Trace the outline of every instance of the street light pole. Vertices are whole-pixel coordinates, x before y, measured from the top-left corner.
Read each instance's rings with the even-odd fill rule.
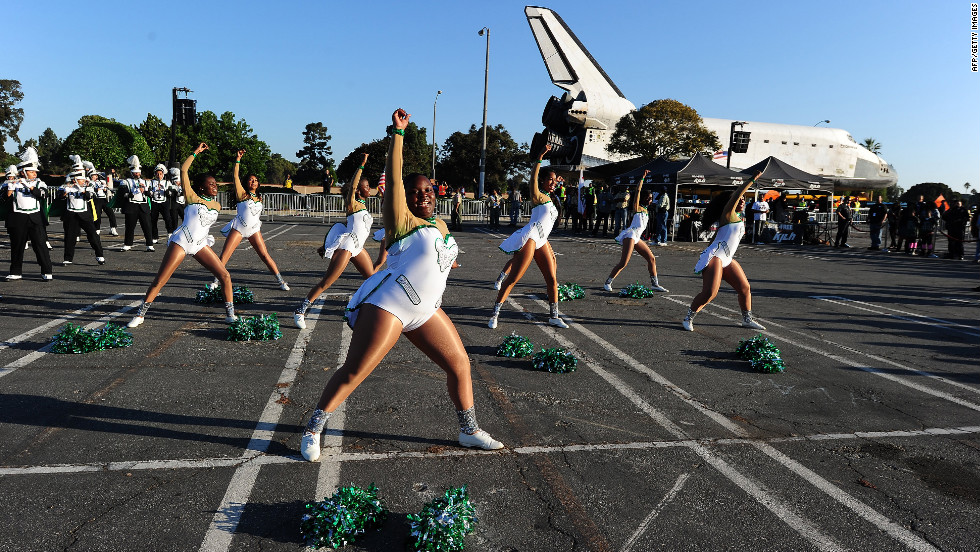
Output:
[[[819,121],[813,125],[815,127],[819,125],[820,124],[825,123],[829,124],[831,122],[828,118],[828,120],[823,120]]]
[[[438,98],[442,91],[438,90],[435,99],[433,109],[432,143],[432,180],[435,180],[436,147],[436,139],[435,135],[436,129],[436,109]]]
[[[480,164],[480,173],[477,194],[476,198],[480,198],[484,195],[486,161],[487,113],[487,98],[488,84],[489,62],[489,47],[490,29],[485,27],[477,33],[481,36],[486,35],[486,51],[485,74],[484,100],[482,134],[482,142]]]

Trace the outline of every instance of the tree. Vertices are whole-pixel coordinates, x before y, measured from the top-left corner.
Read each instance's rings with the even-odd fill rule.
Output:
[[[100,116],[85,116],[80,119],[80,126],[65,139],[61,147],[62,162],[67,159],[67,154],[76,154],[87,160],[92,161],[99,169],[123,169],[127,167],[125,160],[131,155],[138,155],[142,165],[154,165],[155,159],[143,137],[130,126]]]
[[[143,137],[154,156],[161,163],[165,163],[169,160],[170,150],[170,128],[165,122],[155,115],[148,113],[146,119],[136,127],[137,132]]]
[[[467,133],[454,132],[446,139],[441,149],[441,157],[437,164],[437,176],[455,186],[461,185],[474,190],[479,180],[479,163],[482,144],[482,128],[472,124]],[[485,192],[494,187],[502,191],[507,187],[508,178],[526,169],[530,163],[527,143],[518,145],[503,125],[487,126]]]
[[[64,163],[71,152],[66,152],[63,156],[61,150],[62,142],[49,126],[37,140],[37,147],[40,165],[50,172]]]
[[[265,180],[270,183],[281,184],[285,183],[286,175],[291,175],[296,173],[296,165],[290,161],[285,159],[279,153],[273,153],[268,161]]]
[[[913,186],[903,194],[900,199],[904,202],[917,202],[919,195],[924,196],[926,201],[932,202],[941,194],[947,201],[961,197],[959,193],[955,192],[948,186],[943,183],[930,183],[917,184]]]
[[[864,147],[871,152],[876,154],[880,154],[881,150],[881,144],[871,137],[863,139],[860,145]]]
[[[304,139],[304,147],[296,153],[299,160],[299,167],[296,180],[308,184],[318,183],[322,181],[326,169],[333,166],[332,152],[329,142],[332,138],[327,132],[327,127],[321,122],[307,124],[303,133]]]
[[[13,139],[19,146],[21,143],[18,134],[24,115],[24,110],[15,106],[24,98],[19,80],[0,79],[0,152],[8,138]]]
[[[722,147],[717,135],[705,127],[701,118],[694,109],[673,99],[662,99],[650,103],[623,116],[617,123],[607,148],[608,152],[634,157],[655,158],[662,155],[671,158],[682,156],[692,156],[698,153],[712,153]]]
[[[240,175],[255,174],[261,182],[266,179],[267,166],[271,155],[271,150],[267,144],[259,139],[244,119],[237,119],[233,112],[224,112],[219,116],[211,111],[198,112],[196,124],[191,127],[180,127],[177,133],[177,159],[182,162],[194,146],[201,142],[207,143],[210,149],[206,155],[199,156],[192,167],[195,173],[210,173],[220,180],[231,180],[237,149],[245,149],[247,154],[241,159]]]
[[[388,147],[388,138],[387,137],[361,144],[341,161],[337,168],[338,186],[348,183],[355,173],[365,152],[370,156],[362,172],[362,176],[367,178],[371,183],[376,185],[385,168],[385,163]]]

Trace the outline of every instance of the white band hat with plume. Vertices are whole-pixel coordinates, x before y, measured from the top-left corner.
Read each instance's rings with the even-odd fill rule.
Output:
[[[141,167],[139,159],[137,155],[133,155],[126,159],[126,160],[130,167],[130,171],[133,173],[141,173]]]
[[[28,146],[25,151],[19,154],[21,161],[17,166],[21,171],[31,170],[32,171],[38,171],[39,161],[37,152],[34,147]]]
[[[9,165],[6,170],[5,176],[10,177],[16,177],[18,174],[18,170],[16,165]]]

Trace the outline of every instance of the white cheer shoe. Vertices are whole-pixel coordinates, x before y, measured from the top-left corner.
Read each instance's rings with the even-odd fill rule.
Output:
[[[297,313],[294,313],[294,323],[298,329],[306,329],[307,325],[306,326],[305,315]]]
[[[472,434],[470,434],[460,431],[458,439],[461,446],[469,448],[479,448],[485,450],[498,450],[504,447],[502,443],[492,438],[486,431],[479,430]]]
[[[139,326],[144,322],[145,318],[142,316],[135,316],[127,325],[128,328],[135,328]]]
[[[321,435],[304,432],[300,447],[303,458],[313,463],[319,459],[321,452]]]

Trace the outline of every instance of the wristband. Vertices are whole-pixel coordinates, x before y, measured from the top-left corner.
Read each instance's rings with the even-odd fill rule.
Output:
[[[405,135],[404,129],[397,129],[397,128],[393,130],[394,133],[403,136]]]
[[[235,164],[236,162],[236,164],[240,164],[240,160],[236,160]]]
[[[360,166],[359,169],[359,170],[363,170],[365,168],[364,166]]]
[[[544,160],[542,159],[538,159],[540,160],[537,160],[538,165],[539,164],[543,163]]]
[[[192,157],[196,158],[197,154],[198,153],[192,153]]]

